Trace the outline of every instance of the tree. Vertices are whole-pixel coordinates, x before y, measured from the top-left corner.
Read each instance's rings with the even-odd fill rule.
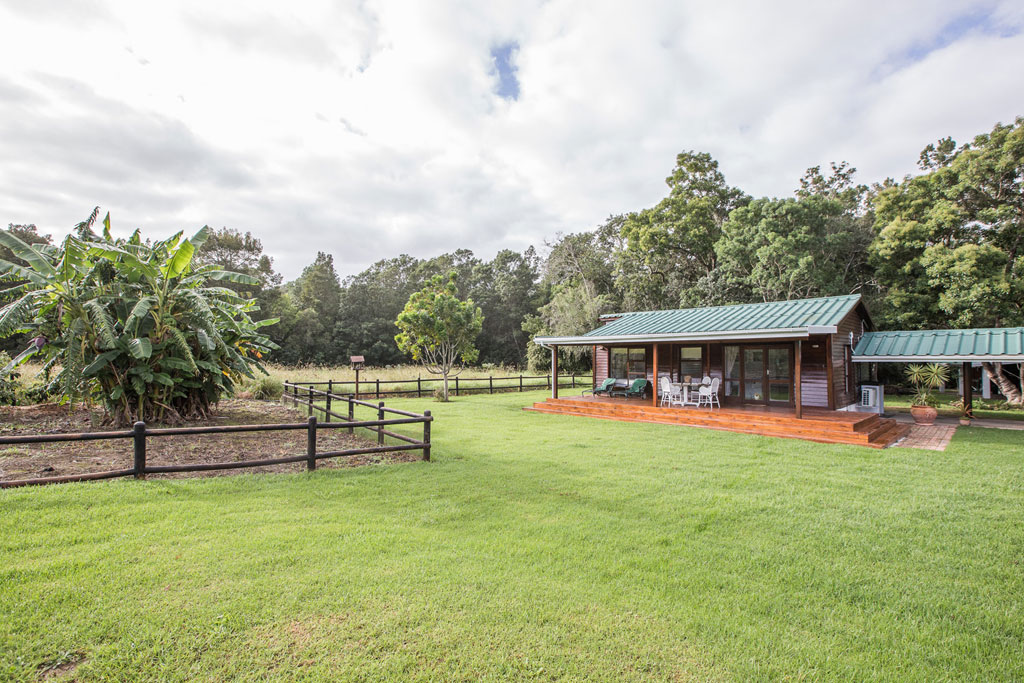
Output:
[[[927,172],[881,190],[874,201],[878,235],[871,249],[872,260],[885,287],[884,321],[895,326],[916,328],[1024,325],[1024,261],[1020,258],[1024,245],[1024,117],[1009,125],[997,124],[990,133],[976,136],[972,142],[959,146],[949,137],[923,149],[919,165]],[[1000,390],[1010,402],[1021,404],[1021,390],[1014,386],[1000,365],[985,364]]]
[[[732,211],[748,202],[750,198],[739,189],[728,185],[715,160],[709,154],[690,151],[679,154],[672,174],[665,180],[670,189],[669,195],[654,207],[629,215],[622,228],[622,234],[628,241],[628,248],[636,257],[637,263],[645,266],[644,281],[656,283],[656,291],[665,293],[671,300],[670,305],[677,305],[687,288],[701,279],[710,277],[717,267],[716,245],[721,235],[722,227]],[[654,307],[666,307],[660,300]]]
[[[483,316],[471,299],[463,301],[458,298],[457,274],[453,271],[446,278],[440,274],[433,277],[422,290],[413,294],[395,322],[401,332],[394,338],[400,349],[422,364],[428,372],[443,376],[442,401],[448,401],[449,378],[458,375],[465,365],[476,361],[478,353],[474,343],[482,328]]]
[[[833,172],[828,178],[822,175],[819,167],[810,168],[801,180],[796,199],[758,199],[734,210],[723,227],[723,234],[716,246],[719,267],[715,279],[722,300],[714,303],[769,301],[836,295],[868,290],[873,279],[867,256],[874,234],[865,199],[868,187],[851,183],[855,169],[845,163],[832,165]]]
[[[596,326],[601,314],[611,312],[622,303],[616,287],[616,254],[622,251],[622,239],[619,233],[623,219],[619,216],[612,216],[596,231],[559,235],[556,241],[549,245],[550,251],[543,268],[542,288],[547,294],[547,302],[538,308],[535,315],[527,315],[522,322],[523,328],[531,337],[552,335],[567,336],[582,334]],[[567,371],[589,367],[589,350],[584,347],[567,347],[558,351],[565,356]],[[529,366],[535,369],[545,367],[548,354],[531,342],[528,348]]]
[[[97,212],[79,227],[78,234],[95,236],[90,242],[71,234],[58,247],[30,246],[11,233],[0,232],[0,242],[26,265],[0,260],[0,274],[10,274],[25,281],[17,290],[18,298],[0,309],[0,338],[22,330],[34,335],[29,345],[9,366],[16,366],[34,356],[42,356],[45,371],[60,366],[48,389],[70,400],[86,394],[103,403],[109,420],[121,425],[138,420],[175,421],[206,416],[222,394],[230,392],[237,381],[262,369],[259,358],[273,346],[258,329],[276,321],[254,322],[250,316],[257,304],[216,283],[253,284],[248,276],[194,264],[194,253],[209,236],[206,227],[187,240],[180,233],[152,244],[143,243],[138,230],[128,240],[111,238],[108,213],[101,236],[92,231]]]
[[[263,289],[280,285],[283,277],[273,269],[273,259],[264,253],[262,242],[247,231],[244,234],[237,230],[224,227],[218,230],[210,230],[208,239],[196,253],[196,263],[217,265],[222,269],[247,275],[258,281],[258,286],[247,288],[252,295]],[[242,290],[245,286],[235,285],[231,288]]]

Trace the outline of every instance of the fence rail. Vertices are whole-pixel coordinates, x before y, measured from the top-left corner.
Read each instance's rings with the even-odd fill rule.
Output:
[[[303,391],[310,387],[326,386],[328,394],[337,391],[345,395],[351,395],[357,399],[361,397],[371,397],[378,399],[383,396],[414,396],[418,398],[433,391],[430,383],[439,384],[443,383],[443,378],[427,378],[418,377],[401,380],[338,380],[285,382],[285,388],[297,386]],[[496,393],[522,391],[534,389],[551,389],[551,374],[545,375],[518,375],[499,377],[492,376],[464,378],[455,377],[450,380],[450,391],[456,396],[475,393]],[[574,388],[578,386],[590,386],[592,382],[592,375],[571,374],[566,376],[559,376],[559,388]],[[402,388],[386,388],[394,385],[402,385]],[[346,391],[344,387],[350,387],[351,391]],[[545,380],[540,383],[534,380]]]
[[[306,422],[294,423],[168,428],[148,428],[144,422],[136,422],[131,430],[41,435],[27,435],[0,437],[0,445],[30,444],[101,440],[133,439],[133,465],[130,469],[16,480],[0,480],[0,488],[73,482],[132,476],[143,480],[147,474],[191,472],[245,468],[301,462],[307,462],[307,470],[314,471],[318,460],[367,454],[420,450],[424,460],[430,461],[432,417],[429,410],[421,414],[386,407],[383,402],[375,404],[310,388],[303,397],[295,397],[293,404],[307,404],[309,413]],[[171,436],[306,430],[306,453],[302,455],[218,463],[198,463],[178,465],[153,465],[147,463],[147,439]],[[357,427],[377,432],[377,446],[321,452],[316,451],[318,430],[346,428],[351,435]],[[423,424],[422,440],[387,429],[390,425]],[[356,420],[354,414],[356,406],[372,407],[378,415],[376,420]],[[347,404],[347,414],[343,415],[331,410],[333,400]],[[314,395],[326,397],[326,409],[314,405]],[[403,444],[385,444],[385,435],[398,440]],[[314,411],[324,415],[325,421],[319,420]],[[296,385],[285,383],[286,390]],[[400,416],[387,419],[388,414]],[[333,422],[332,417],[342,421]]]

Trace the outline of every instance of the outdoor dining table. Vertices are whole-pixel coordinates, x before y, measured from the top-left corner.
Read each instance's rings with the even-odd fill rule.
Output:
[[[684,405],[689,404],[689,394],[691,390],[699,389],[700,386],[702,386],[702,382],[698,381],[691,381],[693,382],[685,383],[687,382],[673,384],[673,390],[678,391],[681,387],[682,397],[682,401]]]

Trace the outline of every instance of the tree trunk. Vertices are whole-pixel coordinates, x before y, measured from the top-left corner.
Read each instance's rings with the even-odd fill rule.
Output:
[[[1001,363],[993,363],[983,362],[982,366],[987,371],[1000,392],[1006,399],[1009,404],[1017,406],[1024,405],[1024,398],[1021,391],[1003,372]]]
[[[449,378],[448,373],[444,372],[442,376],[443,376],[443,392],[442,401],[446,403],[449,399]]]

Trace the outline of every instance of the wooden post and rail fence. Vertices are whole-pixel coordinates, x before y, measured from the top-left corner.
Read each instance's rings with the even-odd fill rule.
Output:
[[[414,379],[394,380],[383,380],[379,379],[355,380],[299,381],[285,383],[285,393],[289,394],[289,388],[300,387],[298,394],[310,387],[327,387],[327,393],[339,392],[346,395],[351,395],[356,399],[371,397],[378,400],[382,397],[391,396],[421,397],[432,395],[431,383],[438,385],[443,382],[443,378],[426,378],[418,377]],[[552,389],[552,374],[540,375],[494,376],[461,378],[457,376],[450,379],[450,393],[455,396],[487,393],[520,392],[537,389]],[[558,386],[564,388],[591,387],[591,375],[571,375],[558,377]]]
[[[233,469],[306,462],[307,470],[314,471],[318,460],[359,455],[416,450],[422,451],[423,460],[429,461],[431,452],[431,424],[433,420],[429,410],[419,414],[387,407],[383,402],[371,403],[309,387],[303,395],[286,395],[296,405],[307,405],[307,421],[299,423],[157,428],[150,428],[143,422],[136,422],[131,430],[58,434],[27,435],[0,437],[0,446],[6,445],[131,439],[133,446],[133,466],[128,469],[39,478],[0,481],[0,488],[73,482],[133,476],[143,480],[147,474],[156,474]],[[264,432],[269,431],[300,431],[306,432],[306,448],[304,454],[274,458],[226,462],[155,465],[147,463],[147,443],[149,439],[174,436]],[[324,429],[347,429],[351,434],[358,428],[376,432],[377,446],[322,452],[317,451],[317,432]],[[387,428],[400,425],[422,425],[422,440]],[[355,409],[358,405],[373,408],[376,420],[355,420]],[[331,409],[340,401],[348,404],[346,412],[341,414]],[[402,443],[385,444],[386,436]],[[286,383],[286,389],[297,389],[298,385]],[[323,401],[324,406],[314,405]]]

